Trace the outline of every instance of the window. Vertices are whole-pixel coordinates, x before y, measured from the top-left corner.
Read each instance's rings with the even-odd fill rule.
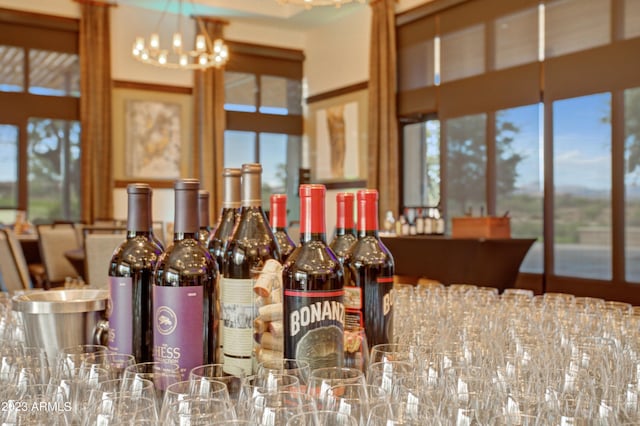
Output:
[[[553,136],[554,230],[555,274],[589,278],[611,279],[611,96],[607,94],[599,94],[553,102]]]
[[[31,118],[28,124],[28,148],[27,152],[28,164],[29,201],[28,210],[31,217],[42,218],[66,218],[70,220],[80,220],[80,123],[76,121],[41,119]]]
[[[404,127],[403,148],[403,175],[404,189],[403,198],[405,206],[421,206],[434,207],[440,205],[440,123],[437,119],[408,125]]]
[[[484,25],[478,25],[442,36],[441,41],[441,57],[440,74],[442,82],[451,81],[479,74],[485,71],[485,59],[483,54],[478,54],[478,52],[484,52]]]
[[[538,8],[533,8],[496,19],[494,27],[495,37],[495,69],[502,69],[528,63],[535,62],[538,58]]]
[[[289,220],[297,219],[299,208],[297,188],[301,154],[302,116],[302,52],[230,42],[230,48],[235,52],[226,67],[225,76],[225,108],[227,116],[227,126],[224,143],[224,167],[241,167],[242,163],[257,162],[262,163],[262,196],[264,208],[269,209],[269,198],[272,193],[286,193],[288,197]]]
[[[447,211],[448,221],[452,217],[461,216],[471,210],[473,214],[478,215],[482,212],[486,213],[486,169],[487,165],[486,146],[486,115],[481,114],[451,119],[445,121],[447,160],[447,168],[449,172],[445,181],[447,198]]]
[[[18,205],[18,165],[16,161],[18,157],[19,145],[19,127],[12,125],[0,125],[0,207],[5,208],[16,208]]]
[[[0,209],[6,209],[1,216],[12,218],[15,210],[24,210],[32,222],[50,222],[54,220],[78,220],[80,216],[80,135],[79,112],[80,78],[78,48],[78,22],[74,20],[15,12],[7,12],[0,15],[0,56],[3,64],[0,69]]]
[[[624,94],[625,115],[625,214],[626,272],[626,280],[634,282],[640,282],[640,88],[627,89]]]
[[[543,196],[544,186],[542,141],[540,133],[541,105],[531,105],[497,111],[496,118],[495,140],[496,144],[496,212],[498,216],[508,214],[511,218],[511,233],[514,238],[536,238],[537,240],[527,254],[521,266],[521,271],[539,273],[543,272]]]
[[[546,48],[545,57],[553,57],[591,48],[609,43],[611,38],[610,21],[610,0],[560,0],[547,3],[545,11],[545,44]]]

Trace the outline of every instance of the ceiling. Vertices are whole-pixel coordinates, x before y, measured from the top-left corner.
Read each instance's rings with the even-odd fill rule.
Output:
[[[205,15],[266,25],[272,25],[297,30],[303,30],[326,24],[334,20],[339,19],[351,13],[357,8],[365,7],[362,3],[356,2],[344,5],[338,8],[330,6],[320,6],[308,9],[303,6],[279,3],[278,0],[132,0],[117,0],[118,4],[158,11],[167,11],[167,13],[179,13],[181,8],[182,15]]]

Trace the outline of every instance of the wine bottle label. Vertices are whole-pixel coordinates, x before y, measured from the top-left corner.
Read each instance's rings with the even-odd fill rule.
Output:
[[[365,296],[369,301],[365,302],[366,306],[372,307],[372,311],[367,311],[365,318],[365,327],[370,345],[389,343],[390,339],[393,300],[392,296],[393,282],[393,277],[377,277],[374,285],[366,287]]]
[[[203,334],[204,330],[203,307],[203,286],[171,287],[153,285],[154,324],[154,347],[153,354],[154,361],[173,363],[179,364],[182,380],[188,380],[188,374],[191,369],[204,363],[204,351]]]
[[[111,351],[130,355],[133,354],[133,286],[131,277],[109,277],[109,281],[110,297],[108,346]]]
[[[308,360],[312,371],[317,368],[341,366],[343,361],[345,308],[343,303],[344,295],[344,289],[332,291],[300,291],[284,290],[285,340],[284,346],[285,358]]]
[[[247,375],[252,373],[253,331],[253,325],[256,314],[254,310],[253,289],[254,279],[241,279],[221,278],[221,293],[222,327],[224,338],[224,345],[223,350],[225,366],[231,365],[243,368]]]
[[[364,325],[362,312],[363,304],[363,293],[360,287],[348,286],[344,286],[345,295],[344,299],[345,311],[345,325],[348,327],[363,327]]]

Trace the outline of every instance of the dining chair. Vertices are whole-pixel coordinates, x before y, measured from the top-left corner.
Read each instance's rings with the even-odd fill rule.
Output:
[[[126,238],[126,232],[124,228],[113,228],[110,232],[106,232],[106,228],[94,228],[96,229],[85,228],[84,233],[85,273],[86,282],[93,288],[108,288],[108,273],[111,258],[115,250]]]
[[[10,229],[0,229],[0,272],[2,279],[2,287],[3,291],[11,292],[33,288],[29,273],[29,269],[21,248],[13,233]]]
[[[54,287],[64,284],[67,277],[77,277],[79,274],[70,261],[65,256],[65,252],[77,249],[80,247],[77,237],[76,231],[73,224],[63,224],[38,225],[36,229],[38,234],[40,251],[46,274],[48,285]]]

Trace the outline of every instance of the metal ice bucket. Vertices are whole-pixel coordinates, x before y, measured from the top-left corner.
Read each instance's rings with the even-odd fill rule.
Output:
[[[88,290],[59,290],[43,291],[17,295],[12,298],[13,310],[19,313],[22,318],[26,345],[45,348],[50,360],[54,360],[59,350],[64,347],[81,344],[98,344],[107,345],[108,323],[106,319],[106,312],[109,294],[107,290],[86,289]]]

